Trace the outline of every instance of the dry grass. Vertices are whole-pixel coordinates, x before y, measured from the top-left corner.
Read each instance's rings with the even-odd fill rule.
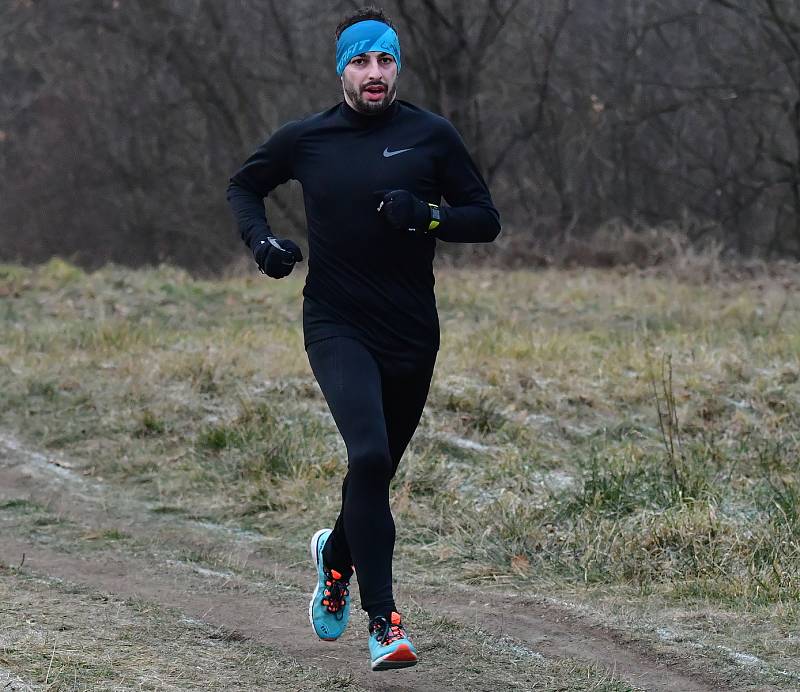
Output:
[[[26,567],[0,565],[0,598],[7,618],[0,619],[0,673],[17,684],[9,689],[85,690],[262,690],[373,689],[373,684],[362,686],[352,668],[364,666],[365,655],[354,662],[332,647],[311,640],[305,624],[301,631],[294,631],[287,647],[278,635],[260,643],[237,630],[212,625],[184,615],[178,607],[164,608],[147,599],[125,599],[67,582],[34,576]],[[213,556],[193,553],[177,554],[174,546],[140,536],[121,548],[111,530],[76,536],[72,528],[31,503],[7,502],[0,506],[0,527],[55,546],[60,553],[91,555],[95,562],[127,560],[132,555],[152,568],[161,565],[161,577],[148,573],[146,580],[161,584],[180,582],[185,589],[207,593],[209,611],[226,590],[239,594],[256,593],[265,617],[281,618],[287,606],[301,612],[307,593],[290,584],[271,581],[271,593],[264,593],[264,574],[229,564],[215,564]],[[459,624],[416,607],[408,607],[404,613],[415,633],[415,642],[429,671],[448,671],[453,680],[470,689],[507,689],[627,691],[633,689],[601,666],[546,658],[515,641]],[[207,584],[182,581],[180,567],[206,575]],[[359,639],[354,630],[365,631],[366,617],[358,612],[346,638]],[[451,665],[455,641],[462,664],[456,671]],[[299,645],[305,649],[302,662],[290,655]],[[402,678],[386,679],[379,681],[402,685]],[[212,586],[214,577],[222,577],[225,585]],[[165,560],[173,569],[163,575]],[[273,635],[280,634],[280,627],[270,630]],[[358,641],[366,655],[365,640]]]
[[[0,667],[24,672],[23,680],[33,689],[86,691],[91,690],[141,690],[358,689],[346,676],[325,674],[301,665],[276,651],[240,638],[231,637],[206,624],[182,617],[180,613],[161,609],[149,603],[117,599],[112,596],[26,576],[15,571],[0,568],[0,595],[6,611],[25,617],[4,623],[0,638]]]
[[[768,270],[735,276],[712,271],[704,283],[679,275],[594,270],[494,271],[442,271],[437,285],[444,338],[428,408],[394,485],[401,570],[417,579],[514,584],[606,603],[612,598],[647,603],[654,621],[707,608],[732,615],[730,633],[719,642],[759,644],[746,630],[751,617],[797,624],[800,593],[800,478],[796,462],[800,448],[800,303],[796,270],[784,266],[776,279]],[[37,443],[67,450],[88,474],[136,486],[170,510],[196,513],[285,536],[287,560],[301,556],[308,531],[337,511],[337,479],[344,469],[344,452],[304,357],[300,324],[300,276],[274,283],[257,277],[204,283],[170,268],[136,272],[111,267],[89,275],[59,261],[34,269],[0,268],[0,294],[4,295],[0,344],[1,425]],[[781,668],[797,666],[777,643],[759,654]]]

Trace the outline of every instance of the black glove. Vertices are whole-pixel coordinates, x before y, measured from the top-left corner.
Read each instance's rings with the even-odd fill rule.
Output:
[[[291,273],[296,262],[303,261],[302,252],[295,242],[287,239],[276,239],[271,237],[261,241],[254,252],[255,260],[261,272],[275,279],[283,278]]]
[[[379,191],[375,193],[379,200],[379,204],[377,210],[380,216],[394,229],[427,234],[432,224],[432,213],[438,214],[438,207],[419,199],[407,190],[394,190],[392,191]]]

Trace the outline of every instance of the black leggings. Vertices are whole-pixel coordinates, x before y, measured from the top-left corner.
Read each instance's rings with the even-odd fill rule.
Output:
[[[389,505],[389,486],[402,456],[419,422],[428,393],[434,365],[435,356],[422,366],[384,367],[361,342],[350,337],[332,337],[307,346],[309,361],[347,448],[349,467],[342,486],[342,506],[331,536],[324,547],[323,561],[327,567],[349,575],[351,565],[356,569],[362,605],[371,618],[396,610],[392,589],[392,560],[395,537],[395,527]]]

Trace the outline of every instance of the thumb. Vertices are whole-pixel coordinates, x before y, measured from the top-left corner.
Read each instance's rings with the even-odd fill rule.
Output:
[[[391,190],[387,189],[382,189],[371,192],[377,206],[378,205],[389,201],[391,194]]]

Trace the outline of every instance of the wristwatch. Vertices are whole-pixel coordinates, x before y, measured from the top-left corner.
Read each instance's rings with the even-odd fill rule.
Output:
[[[433,204],[429,203],[431,219],[427,230],[431,231],[440,225],[440,210],[438,206]]]

